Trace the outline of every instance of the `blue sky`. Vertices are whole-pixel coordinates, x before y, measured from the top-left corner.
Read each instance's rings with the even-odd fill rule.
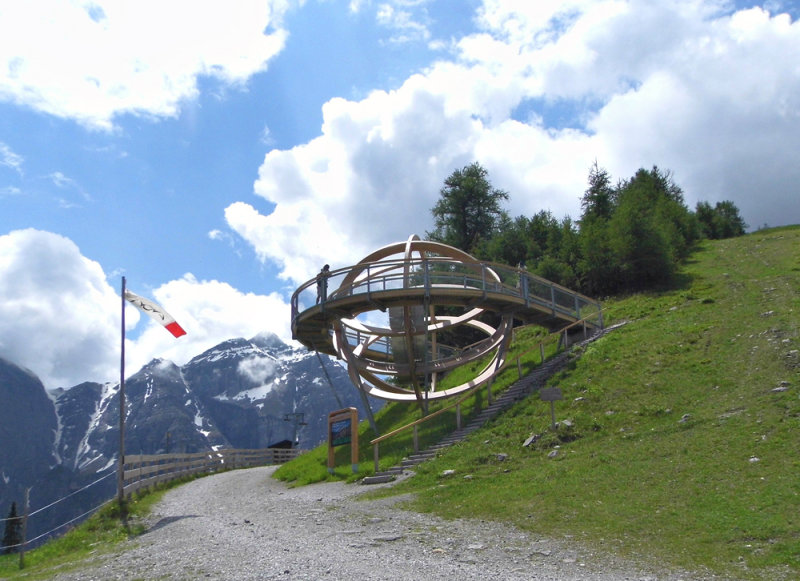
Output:
[[[796,4],[689,0],[676,2],[581,0],[524,3],[507,0],[244,0],[228,6],[215,2],[0,1],[0,309],[0,356],[32,369],[49,387],[70,386],[85,380],[114,381],[119,354],[119,283],[124,274],[132,291],[159,301],[189,332],[179,340],[129,311],[129,373],[155,356],[182,362],[225,339],[268,331],[290,340],[288,296],[326,262],[335,268],[352,264],[376,248],[430,230],[430,212],[444,179],[455,169],[479,160],[495,185],[510,192],[509,213],[531,215],[543,209],[577,218],[588,169],[595,160],[618,179],[655,164],[672,171],[688,202],[734,200],[751,227],[800,223],[798,198],[800,129],[800,31]]]

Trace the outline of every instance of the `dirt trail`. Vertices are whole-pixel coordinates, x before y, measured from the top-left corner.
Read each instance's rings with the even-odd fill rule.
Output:
[[[473,520],[447,521],[393,507],[398,498],[365,501],[354,498],[365,489],[357,484],[325,483],[292,489],[270,477],[274,466],[228,472],[196,480],[170,491],[154,511],[147,533],[120,546],[114,553],[96,556],[81,569],[53,576],[61,580],[166,579],[317,580],[321,579],[390,580],[449,579],[461,581],[495,579],[500,580],[563,581],[662,580],[692,579],[688,574],[651,574],[611,557],[587,552],[566,542],[540,538],[502,524]]]

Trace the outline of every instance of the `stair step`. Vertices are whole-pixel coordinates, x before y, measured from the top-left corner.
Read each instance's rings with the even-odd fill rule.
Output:
[[[428,454],[415,454],[408,457],[402,461],[414,462],[418,463],[418,462],[431,459],[435,457],[435,453]]]
[[[360,480],[360,483],[364,485],[368,485],[385,483],[394,481],[397,478],[393,475],[389,475],[383,474],[381,475],[367,476]]]
[[[436,456],[437,451],[462,441],[470,434],[483,426],[501,412],[507,409],[516,402],[529,396],[535,391],[544,386],[545,381],[567,365],[567,351],[552,358],[515,383],[494,399],[492,404],[480,412],[464,427],[453,432],[423,451],[414,454],[402,460],[400,466],[393,467],[361,480],[361,484],[374,484],[393,481],[406,468],[414,466]],[[595,333],[586,339],[572,345],[583,344],[593,341],[609,332],[613,327]]]
[[[399,466],[394,466],[375,473],[375,476],[382,475],[399,475],[403,473],[403,468]]]

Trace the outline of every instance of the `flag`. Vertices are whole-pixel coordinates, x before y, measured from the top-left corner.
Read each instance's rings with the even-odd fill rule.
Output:
[[[125,299],[147,314],[162,325],[177,338],[186,334],[186,331],[176,322],[174,318],[170,315],[161,307],[155,303],[137,295],[129,291],[125,290]]]

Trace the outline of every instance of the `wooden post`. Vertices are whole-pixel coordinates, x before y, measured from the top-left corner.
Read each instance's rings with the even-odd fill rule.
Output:
[[[519,379],[522,379],[523,376],[522,371],[521,361],[521,357],[517,357],[517,361],[518,375]]]
[[[419,452],[419,450],[418,425],[414,425],[413,430],[413,444],[414,452],[417,453]]]
[[[124,502],[124,466],[125,444],[124,438],[125,420],[125,290],[126,280],[123,275],[121,286],[121,348],[120,371],[119,402],[119,440],[118,463],[117,486],[117,499],[121,510]]]
[[[374,465],[374,469],[375,473],[379,472],[379,444],[376,442],[373,446]]]
[[[30,508],[29,503],[30,486],[25,491],[25,496],[24,511],[21,526],[21,539],[20,543],[19,566],[20,570],[24,568],[24,558],[26,542],[27,522]]]
[[[540,346],[539,344],[540,350],[541,364],[543,364],[545,359],[544,351],[544,347],[543,342],[540,342]]]
[[[563,394],[560,388],[554,387],[544,388],[540,389],[540,396],[543,401],[549,401],[551,408],[551,428],[554,432],[557,428],[555,417],[554,401],[563,400]]]

